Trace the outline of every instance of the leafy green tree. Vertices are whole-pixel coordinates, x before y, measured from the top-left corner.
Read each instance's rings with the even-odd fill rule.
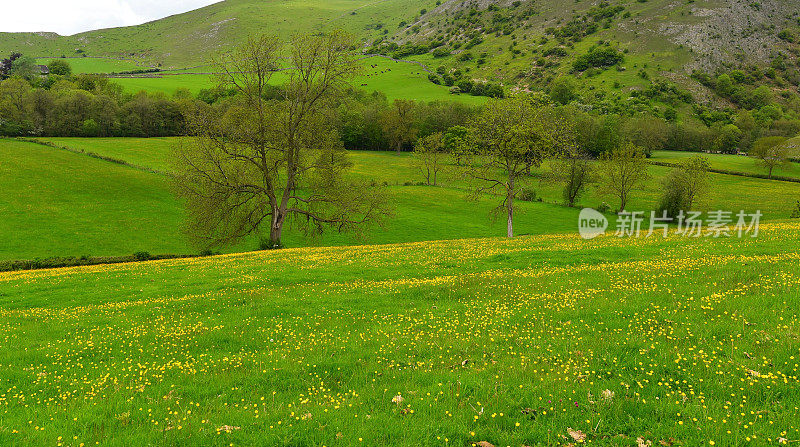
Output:
[[[575,132],[571,121],[543,99],[526,96],[519,96],[501,100],[490,100],[470,125],[471,144],[464,172],[466,178],[473,186],[473,197],[486,193],[498,193],[503,201],[494,209],[496,213],[504,212],[507,218],[507,237],[513,237],[513,221],[515,209],[515,198],[529,180],[532,168],[540,165],[546,157],[556,155],[574,146]]]
[[[234,52],[223,55],[215,64],[219,82],[236,90],[238,95],[219,107],[200,106],[190,119],[190,130],[195,143],[178,149],[173,159],[176,191],[186,204],[189,216],[188,234],[197,242],[207,248],[230,244],[250,234],[265,232],[263,248],[280,248],[285,225],[290,218],[308,233],[318,233],[330,226],[340,231],[361,229],[367,224],[380,221],[389,214],[382,189],[352,182],[345,175],[350,165],[331,116],[349,81],[359,68],[356,56],[351,50],[354,44],[348,36],[338,31],[322,35],[294,35],[288,44],[286,65],[293,67],[286,75],[287,81],[278,100],[265,98],[270,81],[281,65],[282,42],[275,37],[251,38]]]
[[[669,134],[669,129],[666,122],[652,115],[642,115],[629,119],[623,126],[623,132],[626,138],[634,144],[642,148],[648,157],[655,151],[662,150],[667,141]]]
[[[48,65],[49,73],[54,75],[65,76],[70,76],[72,73],[72,69],[70,65],[67,61],[59,59],[55,59],[50,61]]]
[[[660,215],[666,214],[670,218],[676,218],[681,211],[690,211],[701,196],[708,191],[710,165],[707,158],[702,156],[695,156],[682,162],[676,167],[672,169],[662,181],[663,193],[656,212]]]
[[[565,205],[573,207],[577,201],[584,193],[588,184],[594,181],[594,167],[588,155],[578,150],[570,150],[565,152],[562,156],[549,161],[550,168],[549,179],[562,185],[562,197]]]
[[[23,55],[12,62],[10,75],[19,77],[30,80],[40,72],[34,58]]]
[[[415,119],[416,105],[414,101],[409,100],[395,99],[391,107],[381,115],[381,126],[394,147],[397,153],[401,152],[404,144],[411,141],[416,137],[418,130],[415,126]]]
[[[761,138],[755,141],[751,152],[754,157],[758,159],[760,163],[768,172],[768,177],[772,179],[773,169],[788,164],[789,149],[786,144],[787,138],[775,136]]]
[[[715,151],[727,153],[736,153],[739,144],[742,137],[742,132],[735,124],[727,124],[718,128],[717,135],[715,139],[713,147]]]
[[[576,88],[575,83],[571,77],[561,77],[556,79],[550,84],[549,93],[550,98],[555,102],[563,105],[567,104],[576,98]]]
[[[444,133],[442,139],[444,150],[453,157],[457,165],[461,165],[463,159],[469,151],[469,145],[470,139],[469,132],[469,128],[462,126],[453,126]]]

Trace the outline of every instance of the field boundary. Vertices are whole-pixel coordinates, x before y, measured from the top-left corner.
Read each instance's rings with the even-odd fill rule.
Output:
[[[111,256],[93,257],[89,256],[73,257],[55,257],[41,258],[29,260],[10,260],[0,261],[0,272],[28,271],[73,267],[131,263],[157,260],[180,259],[186,259],[211,256],[214,254],[201,254],[197,255],[189,254],[169,254],[151,255],[146,252],[138,252],[131,255],[121,256]]]
[[[800,183],[800,178],[781,176],[774,176],[770,177],[766,174],[748,173],[737,171],[715,168],[709,168],[708,171],[714,173],[729,175],[746,177],[769,180],[783,181],[785,182]],[[679,163],[664,162],[648,160],[649,164],[659,166],[674,168],[680,167]]]
[[[46,141],[40,140],[36,138],[18,137],[15,140],[29,143],[36,144],[56,149],[64,150],[75,154],[82,155],[108,162],[128,167],[150,173],[170,177],[170,173],[162,171],[145,166],[139,165],[120,159],[99,154],[95,152],[78,149],[60,145]]]

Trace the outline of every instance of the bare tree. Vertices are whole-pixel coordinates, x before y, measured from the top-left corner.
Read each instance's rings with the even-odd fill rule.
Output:
[[[505,211],[507,219],[507,237],[513,237],[513,222],[516,196],[530,180],[531,169],[540,165],[545,158],[558,153],[572,146],[575,132],[570,120],[549,104],[539,98],[527,96],[519,96],[506,99],[489,101],[479,115],[470,124],[472,142],[470,154],[466,161],[465,177],[474,184],[473,197],[486,193],[499,193],[503,198],[495,212]]]
[[[383,192],[377,188],[352,184],[345,176],[349,164],[340,139],[332,123],[332,104],[357,69],[357,64],[350,50],[352,42],[344,33],[335,32],[324,36],[294,35],[288,45],[287,81],[280,90],[280,99],[267,99],[268,84],[280,67],[282,44],[276,37],[265,36],[250,39],[241,47],[215,61],[220,84],[234,89],[237,95],[220,107],[200,107],[192,113],[189,122],[194,143],[178,149],[173,160],[176,191],[187,205],[189,217],[188,232],[198,244],[209,247],[231,244],[252,233],[268,233],[268,247],[280,247],[285,224],[291,217],[306,233],[321,232],[327,225],[342,231],[363,228],[364,224],[382,220],[387,214]]]
[[[444,147],[442,133],[435,133],[418,140],[414,150],[414,154],[415,164],[425,179],[427,185],[432,185],[436,187],[439,173],[445,168],[448,155]]]
[[[560,157],[549,161],[550,169],[547,176],[550,180],[563,185],[562,194],[564,202],[567,206],[573,207],[578,199],[584,192],[589,183],[594,182],[594,171],[592,163],[588,155],[577,149],[572,150],[568,150]]]
[[[642,186],[648,176],[647,170],[648,166],[644,151],[641,147],[629,142],[614,149],[609,153],[602,157],[599,166],[599,172],[601,191],[616,196],[620,201],[619,211],[624,211],[628,201],[631,191]]]

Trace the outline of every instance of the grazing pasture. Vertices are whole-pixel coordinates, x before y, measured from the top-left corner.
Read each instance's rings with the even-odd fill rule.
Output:
[[[379,91],[385,94],[390,101],[396,99],[413,99],[419,101],[456,100],[471,104],[479,104],[486,101],[486,97],[478,97],[465,94],[451,95],[448,87],[431,83],[425,70],[433,70],[436,66],[426,67],[407,61],[395,61],[382,57],[376,56],[363,59],[361,73],[351,81],[353,86],[370,92]],[[185,72],[179,70],[131,77],[115,78],[114,82],[121,84],[126,91],[133,93],[143,90],[151,92],[158,91],[171,95],[183,87],[195,94],[203,88],[212,88],[215,84],[214,77],[204,73],[214,69],[208,65]],[[278,73],[274,78],[274,83],[281,84],[285,81],[285,75]]]
[[[142,63],[138,63],[136,60],[99,57],[69,57],[65,58],[38,58],[36,63],[46,65],[55,60],[63,60],[69,64],[74,74],[106,74],[114,72],[120,72],[153,68]]]
[[[494,445],[566,445],[584,442],[605,445],[778,445],[800,439],[800,388],[797,383],[800,352],[800,255],[800,223],[765,223],[757,239],[669,238],[626,239],[609,236],[585,241],[574,235],[549,235],[501,239],[473,239],[376,246],[305,248],[194,259],[0,274],[0,415],[2,444],[129,445],[131,438],[144,445],[470,445],[485,441]]]
[[[760,208],[766,219],[787,219],[800,195],[800,183],[796,183],[711,173],[709,193],[698,204],[699,209],[709,211],[721,209],[753,212]],[[179,142],[178,138],[149,139],[43,138],[42,140],[118,158],[161,170],[166,169],[170,146]],[[422,180],[412,161],[412,154],[405,153],[398,155],[392,152],[350,151],[350,157],[354,164],[352,172],[364,178],[399,186],[406,182],[417,182]],[[647,211],[656,208],[662,189],[660,181],[671,168],[660,166],[650,166],[649,171],[651,177],[644,188],[633,193],[630,209]],[[739,156],[712,154],[704,154],[714,168],[748,171],[758,173],[760,168],[755,159]],[[557,204],[562,200],[560,186],[544,181],[535,180],[532,186],[544,201]],[[613,207],[617,205],[613,198],[600,193],[593,184],[579,202],[581,206],[597,207],[604,201]],[[677,162],[691,153],[661,151],[654,154],[653,161]],[[443,184],[449,187],[464,187],[463,183],[451,170],[451,175],[446,175]],[[781,175],[791,176],[795,171],[800,178],[800,165],[793,163],[786,168]],[[539,176],[548,169],[546,164],[533,174]]]

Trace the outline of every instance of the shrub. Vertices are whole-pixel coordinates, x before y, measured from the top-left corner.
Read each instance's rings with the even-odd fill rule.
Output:
[[[518,200],[528,202],[541,201],[537,194],[535,190],[531,188],[524,188],[518,192],[517,197]]]
[[[573,64],[573,71],[584,71],[592,67],[601,68],[608,67],[622,63],[624,60],[624,56],[617,49],[609,47],[594,47],[587,53],[578,57]]]
[[[798,200],[790,216],[790,218],[796,219],[800,219],[800,200]]]
[[[135,261],[143,261],[150,260],[152,257],[150,253],[145,251],[138,251],[133,254],[133,257]]]

